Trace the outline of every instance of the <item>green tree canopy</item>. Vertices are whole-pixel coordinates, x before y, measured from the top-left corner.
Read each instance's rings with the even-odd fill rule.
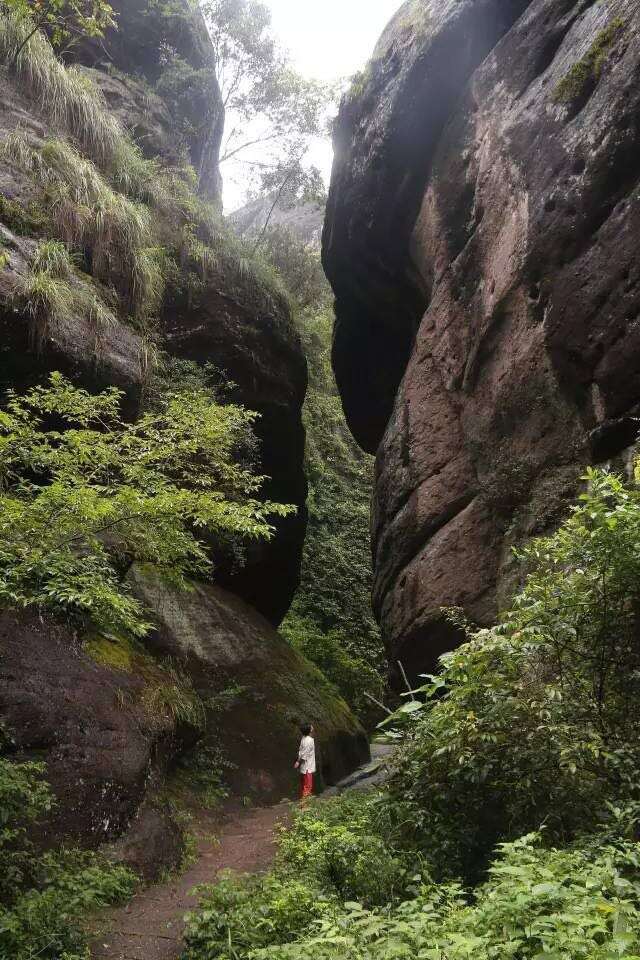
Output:
[[[243,154],[246,182],[260,193],[280,193],[296,198],[324,188],[317,169],[304,162],[312,139],[326,135],[328,108],[335,91],[330,86],[304,77],[293,68],[288,57],[278,44],[271,31],[271,16],[268,7],[257,0],[205,0],[201,6],[212,40],[216,73],[227,117],[220,160],[222,164]]]

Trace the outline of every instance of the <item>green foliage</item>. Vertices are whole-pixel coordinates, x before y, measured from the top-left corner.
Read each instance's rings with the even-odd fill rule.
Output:
[[[60,264],[54,264],[52,269],[38,268],[38,254],[36,254],[32,268],[29,273],[19,279],[15,287],[13,295],[15,304],[27,313],[32,322],[33,340],[40,345],[48,333],[51,324],[61,326],[73,316],[75,302],[74,293],[68,279],[66,268],[60,269]]]
[[[325,276],[317,249],[302,243],[288,228],[275,225],[269,225],[260,244],[263,255],[277,272],[293,300],[298,314],[302,316],[303,326],[309,311],[309,323],[313,314],[330,309],[331,292]],[[321,354],[308,357],[309,363],[314,366],[314,373],[324,377],[328,371],[322,370],[322,353],[326,346],[321,336],[320,342],[313,345],[320,348]],[[331,389],[331,374],[324,382],[324,387]]]
[[[637,712],[639,673],[637,634],[640,573],[640,488],[626,487],[618,476],[591,469],[586,477],[589,487],[569,518],[553,536],[530,543],[521,556],[531,569],[526,585],[499,626],[473,634],[467,644],[442,658],[441,674],[429,680],[401,715],[410,732],[392,788],[416,836],[420,836],[441,870],[473,876],[483,866],[497,840],[515,837],[546,822],[548,836],[558,840],[594,826],[607,801],[636,799],[640,719]]]
[[[194,687],[190,676],[174,664],[164,665],[163,672],[166,676],[148,685],[142,695],[141,704],[152,719],[170,718],[176,725],[185,725],[200,731],[205,730],[206,718],[205,706]]]
[[[149,628],[140,605],[129,593],[119,573],[135,560],[152,564],[174,583],[183,584],[187,575],[209,573],[212,565],[197,532],[223,538],[260,539],[273,535],[269,517],[289,514],[290,506],[255,500],[263,479],[238,463],[235,456],[256,416],[236,405],[220,406],[205,389],[168,394],[134,424],[123,422],[120,411],[121,392],[113,387],[95,396],[73,386],[59,374],[52,374],[48,386],[32,388],[23,398],[12,394],[0,414],[0,603],[11,606],[33,605],[88,618],[106,632],[123,630],[141,636]]]
[[[619,18],[615,18],[604,29],[600,31],[587,52],[569,71],[556,86],[553,92],[553,101],[562,104],[571,104],[583,97],[585,93],[598,82],[604,65],[612,47],[625,26],[625,22]]]
[[[43,765],[35,763],[12,763],[0,757],[0,862],[3,868],[0,872],[0,903],[5,902],[13,896],[13,891],[22,884],[29,874],[30,864],[27,854],[27,846],[25,838],[26,826],[36,820],[51,809],[52,801],[48,788],[42,781]]]
[[[92,288],[81,282],[78,272],[66,246],[58,240],[48,240],[40,243],[33,256],[29,272],[16,281],[13,292],[13,303],[28,316],[31,322],[32,340],[39,348],[52,327],[62,328],[71,323],[76,316],[87,316],[97,331],[116,322],[115,315]]]
[[[47,217],[45,211],[32,202],[25,205],[0,193],[0,219],[10,230],[19,235],[31,235],[40,233],[47,224]]]
[[[372,483],[372,459],[359,450],[347,428],[332,374],[330,361],[332,317],[328,308],[303,312],[299,316],[303,345],[309,364],[309,389],[304,410],[307,435],[306,467],[309,484],[309,526],[304,550],[301,585],[282,627],[283,634],[323,670],[365,722],[370,723],[379,717],[364,694],[369,693],[379,699],[384,695],[385,660],[379,631],[371,613],[370,494]]]
[[[367,693],[380,700],[384,697],[385,687],[378,639],[376,635],[370,645],[361,633],[351,634],[339,629],[323,629],[317,618],[317,610],[312,608],[321,601],[316,597],[305,592],[304,597],[296,597],[293,605],[281,627],[281,633],[300,653],[316,665],[331,682],[353,711],[368,725],[374,722],[379,713],[365,695]],[[301,607],[306,612],[301,616],[297,612]],[[351,613],[346,609],[343,616],[348,617]],[[352,628],[359,631],[362,625],[356,625]]]
[[[91,161],[81,156],[71,144],[59,138],[48,138],[40,150],[34,150],[23,133],[17,130],[7,138],[1,149],[5,157],[31,173],[43,188],[43,205],[47,210],[52,227],[65,244],[53,240],[41,245],[44,250],[51,243],[55,249],[62,250],[66,247],[77,252],[79,258],[90,263],[92,274],[97,278],[111,283],[119,291],[126,310],[140,319],[156,312],[162,297],[164,283],[160,250],[152,245],[154,238],[149,208],[141,203],[131,200],[114,190]],[[47,264],[47,274],[61,276],[62,272]],[[33,266],[37,273],[43,268],[36,262]]]
[[[53,804],[47,784],[42,780],[43,766],[35,763],[17,763],[0,758],[0,956],[17,960],[33,960],[36,956],[49,960],[86,960],[86,946],[81,922],[91,910],[130,897],[136,879],[126,868],[105,864],[95,854],[70,850],[62,850],[37,853],[27,841],[26,827],[47,813]]]
[[[227,773],[234,766],[227,758],[220,744],[200,742],[193,749],[183,754],[179,760],[171,782],[171,792],[196,800],[199,805],[215,810],[228,795],[226,780]]]
[[[306,935],[317,922],[335,917],[342,899],[361,898],[364,903],[372,905],[396,900],[416,883],[416,870],[411,861],[373,834],[372,827],[376,814],[376,804],[360,796],[340,798],[326,803],[317,803],[295,815],[291,828],[282,834],[275,869],[263,877],[227,877],[221,883],[201,888],[200,909],[188,918],[185,960],[202,960],[213,956],[222,960],[239,960],[253,955],[252,950],[272,944],[285,944]]]
[[[22,42],[23,48],[28,44],[36,32],[41,31],[48,36],[55,47],[68,47],[83,37],[102,37],[107,29],[115,25],[115,16],[112,6],[104,0],[3,0],[8,10],[25,19],[32,34],[27,33]],[[18,57],[22,47],[17,47],[13,55],[14,59]]]
[[[292,875],[325,906],[306,928],[290,926],[284,938],[273,932],[267,945],[244,941],[236,956],[260,960],[448,960],[515,958],[523,960],[610,960],[640,956],[640,857],[637,841],[640,806],[637,782],[639,730],[638,611],[640,607],[640,487],[601,470],[588,471],[586,492],[556,534],[532,542],[521,555],[530,572],[523,589],[497,627],[472,633],[466,645],[442,658],[442,665],[386,724],[403,737],[390,784],[376,795],[355,794],[300,812],[282,841],[274,876]],[[203,960],[217,954],[207,951],[207,922],[199,915],[199,937],[188,960]],[[270,889],[257,887],[253,900],[267,916],[272,908]],[[226,929],[236,931],[233,908],[226,917]]]
[[[0,59],[10,64],[27,91],[38,100],[45,114],[54,125],[76,138],[87,154],[100,163],[110,163],[122,145],[124,134],[117,120],[109,113],[101,92],[79,68],[65,66],[57,57],[47,37],[38,30],[34,33],[34,22],[18,11],[8,9],[6,0],[2,0],[0,22]]]
[[[353,793],[327,801],[317,801],[309,808],[295,813],[290,828],[281,835],[276,868],[284,874],[288,872],[320,888],[328,895],[341,901],[357,900],[369,907],[398,901],[420,880],[424,865],[420,856],[398,847],[390,834],[382,829],[380,801],[376,794]]]
[[[214,885],[198,889],[201,897],[199,912],[187,916],[184,960],[203,960],[208,957],[220,960],[241,960],[250,956],[254,949],[273,943],[286,943],[296,939],[313,921],[321,918],[328,906],[318,891],[293,877],[283,877],[270,873],[265,876],[245,877],[224,876]]]
[[[252,953],[253,960],[392,960],[485,960],[516,957],[526,960],[612,960],[619,957],[636,957],[640,948],[640,885],[637,879],[639,861],[636,843],[625,843],[564,850],[541,850],[534,834],[510,844],[503,844],[486,881],[476,892],[472,902],[458,884],[424,884],[416,897],[390,909],[368,911],[357,903],[346,903],[338,916],[316,924],[312,935],[290,946],[275,946]]]

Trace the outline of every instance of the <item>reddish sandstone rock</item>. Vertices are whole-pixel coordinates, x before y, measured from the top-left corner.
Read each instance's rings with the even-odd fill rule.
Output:
[[[442,619],[441,606],[460,605],[479,623],[491,620],[516,579],[510,546],[553,525],[565,512],[585,465],[615,456],[635,440],[640,402],[640,271],[636,257],[640,238],[640,11],[635,0],[613,0],[598,4],[562,0],[429,2],[405,4],[389,26],[364,77],[343,104],[337,127],[337,153],[324,238],[324,261],[336,294],[335,368],[347,415],[357,438],[368,450],[378,449],[373,531],[376,580],[374,599],[390,652],[418,672],[458,638]]]

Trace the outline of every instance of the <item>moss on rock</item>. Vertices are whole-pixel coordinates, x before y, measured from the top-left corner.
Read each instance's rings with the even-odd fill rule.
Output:
[[[601,75],[603,67],[614,43],[625,24],[621,18],[616,18],[605,28],[599,32],[588,51],[568,72],[560,81],[555,88],[553,94],[553,99],[556,103],[569,105],[581,99],[585,94],[590,86],[597,83]]]

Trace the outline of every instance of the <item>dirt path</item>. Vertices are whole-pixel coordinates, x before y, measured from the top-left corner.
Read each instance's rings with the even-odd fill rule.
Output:
[[[194,827],[199,836],[197,852],[198,859],[194,866],[173,882],[151,886],[138,893],[127,906],[106,912],[104,932],[93,944],[91,952],[93,960],[178,960],[181,952],[185,913],[197,907],[197,898],[191,893],[198,884],[213,882],[220,871],[228,869],[248,874],[269,868],[274,858],[276,826],[287,821],[293,807],[290,803],[283,802],[275,806],[237,811],[215,829],[216,836],[212,839],[213,823],[205,819]],[[372,744],[372,760],[323,795],[330,796],[340,791],[358,789],[381,782],[386,776],[385,760],[394,749]]]
[[[127,906],[108,912],[105,919],[105,930],[92,946],[92,957],[96,960],[177,960],[181,953],[184,914],[197,906],[197,898],[191,894],[197,884],[213,882],[221,870],[229,869],[241,872],[256,872],[268,867],[273,861],[276,825],[287,819],[292,806],[283,802],[273,807],[244,810],[232,816],[223,826],[216,840],[205,832],[198,841],[198,862],[175,881],[147,888],[138,893]]]

